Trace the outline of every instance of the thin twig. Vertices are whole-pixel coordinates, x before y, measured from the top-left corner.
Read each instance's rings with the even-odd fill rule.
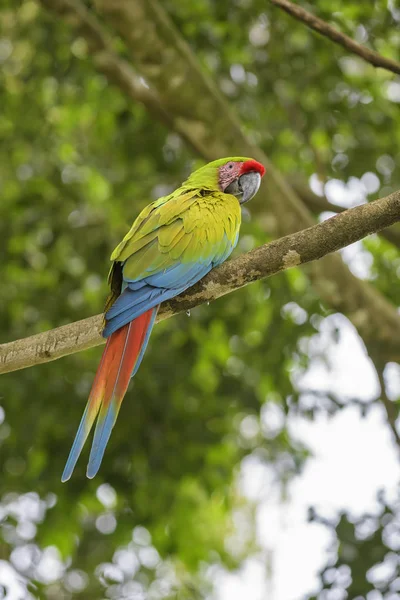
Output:
[[[395,222],[400,221],[400,190],[385,198],[353,208],[311,227],[271,242],[224,264],[212,272],[194,286],[176,298],[162,305],[157,320],[162,320],[206,302],[211,301],[253,282],[292,267],[313,261],[352,243]],[[101,330],[102,316],[98,315],[93,317],[24,339],[0,345],[0,374],[50,361],[102,343]],[[383,337],[385,347],[393,336],[393,329],[389,326]]]
[[[301,7],[287,0],[270,0],[271,3],[277,6],[295,18],[301,21],[315,31],[347,49],[351,52],[356,54],[371,64],[376,67],[383,68],[397,74],[400,74],[400,63],[392,59],[387,58],[372,50],[356,42],[348,36],[342,33],[318,17],[307,11]]]
[[[399,415],[398,409],[394,403],[388,398],[386,390],[386,386],[384,378],[384,363],[382,364],[381,357],[378,356],[374,358],[374,362],[381,390],[380,399],[382,403],[386,413],[387,419],[388,424],[391,430],[396,444],[400,447],[400,437],[399,433],[397,429],[396,422]]]

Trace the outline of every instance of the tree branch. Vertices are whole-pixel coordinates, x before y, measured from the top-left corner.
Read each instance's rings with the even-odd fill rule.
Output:
[[[385,198],[353,208],[309,228],[269,243],[226,263],[214,270],[194,286],[176,298],[162,305],[158,317],[158,321],[218,298],[257,280],[267,277],[289,268],[313,261],[359,240],[371,233],[376,232],[400,220],[400,190]],[[105,340],[101,337],[102,315],[98,315],[20,340],[0,345],[0,374],[43,363],[101,344]],[[392,330],[386,330],[386,337],[389,344],[392,337]],[[398,357],[400,357],[400,350],[397,346]]]
[[[313,192],[303,178],[297,176],[288,177],[290,184],[296,193],[313,213],[318,214],[322,212],[334,212],[339,213],[344,212],[346,208],[331,202],[324,196],[321,197]],[[400,249],[400,224],[396,224],[382,231],[378,234],[384,238],[395,246]]]
[[[351,52],[359,56],[371,64],[376,67],[385,69],[400,75],[400,63],[396,61],[382,56],[378,53],[356,42],[348,36],[342,33],[321,19],[297,5],[288,0],[270,0],[271,3],[277,6],[295,18],[301,21],[318,33],[330,39],[337,44],[342,46]]]

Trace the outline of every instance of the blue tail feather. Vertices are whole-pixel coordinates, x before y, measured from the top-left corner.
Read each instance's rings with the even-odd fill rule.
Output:
[[[115,394],[117,387],[120,373],[126,349],[126,344],[121,356],[119,370],[116,378],[109,406],[103,419],[101,412],[97,422],[87,470],[87,478],[93,478],[99,470],[104,454],[108,442],[117,417],[119,408],[115,401]],[[149,341],[150,335],[155,322],[158,309],[158,305],[153,309],[152,314],[143,339],[131,376],[132,378],[136,373],[142,360]],[[128,334],[126,339],[128,341]]]

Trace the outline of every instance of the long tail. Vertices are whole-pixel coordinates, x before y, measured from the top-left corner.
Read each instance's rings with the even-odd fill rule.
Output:
[[[131,322],[117,330],[108,338],[91,390],[88,401],[73,444],[62,476],[62,482],[67,481],[71,476],[83,447],[96,418],[98,416],[96,427],[87,470],[87,476],[92,479],[99,469],[103,456],[131,377],[137,372],[147,346],[158,308],[158,306],[144,313]]]

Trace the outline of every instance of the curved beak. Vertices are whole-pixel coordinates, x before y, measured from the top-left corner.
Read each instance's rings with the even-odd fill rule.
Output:
[[[259,189],[261,182],[261,175],[255,171],[251,171],[242,175],[228,186],[225,191],[232,194],[236,196],[241,204],[248,202],[256,194]]]
[[[247,202],[255,196],[259,189],[261,182],[261,175],[257,172],[253,171],[244,174],[239,177],[239,186],[242,190],[242,195],[239,199],[239,203],[243,204]]]

